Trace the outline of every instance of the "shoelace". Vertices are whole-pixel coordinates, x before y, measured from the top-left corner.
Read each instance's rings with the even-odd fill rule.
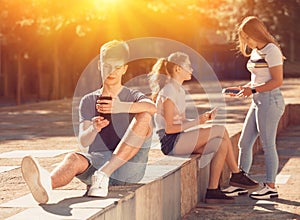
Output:
[[[241,172],[243,176],[245,176],[251,180],[251,179],[248,173],[247,173],[243,170],[241,168]],[[254,180],[254,182],[255,182],[255,181]]]
[[[241,168],[241,172],[243,175],[248,177],[249,176],[248,173],[247,173],[243,170]]]
[[[101,183],[104,177],[102,176],[94,175],[93,177],[94,181],[93,185],[99,188],[100,188]]]

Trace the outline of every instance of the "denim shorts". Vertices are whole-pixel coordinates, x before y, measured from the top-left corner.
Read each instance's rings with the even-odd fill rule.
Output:
[[[161,149],[164,154],[167,155],[171,155],[174,148],[178,141],[179,137],[182,132],[181,132],[170,134],[165,133],[165,130],[163,129],[159,130],[158,129],[157,133],[159,137],[161,145]]]
[[[110,177],[109,185],[125,185],[139,182],[143,178],[148,160],[148,154],[150,149],[152,138],[148,138],[144,143],[136,155],[113,173]],[[96,152],[88,153],[78,152],[78,154],[82,155],[88,160],[90,165],[86,171],[81,174],[77,175],[76,177],[86,184],[91,186],[91,178],[95,171],[102,167],[106,162],[110,160],[112,153],[111,151],[105,151],[103,152]]]

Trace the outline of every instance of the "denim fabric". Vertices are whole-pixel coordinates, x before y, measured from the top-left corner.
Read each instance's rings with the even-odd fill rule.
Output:
[[[275,90],[254,94],[253,97],[252,102],[247,114],[244,124],[240,139],[238,144],[240,149],[239,154],[239,165],[245,172],[249,172],[252,164],[252,151],[253,145],[257,137],[259,136],[261,141],[264,153],[265,158],[266,172],[266,182],[274,183],[278,169],[278,156],[276,148],[276,137],[278,124],[281,117],[284,112],[285,106],[283,97],[279,89],[273,89]]]
[[[161,149],[164,154],[167,155],[172,155],[172,152],[178,140],[179,136],[181,132],[172,134],[166,134],[164,129],[160,129],[162,130],[157,131],[157,133],[159,137],[161,145]]]
[[[151,145],[152,138],[151,137],[145,141],[141,148],[136,155],[113,173],[110,177],[109,185],[124,185],[139,182],[143,178],[148,160],[148,155]],[[103,152],[84,153],[78,152],[80,154],[87,158],[90,164],[89,168],[83,173],[76,177],[87,185],[91,185],[91,177],[94,173],[94,172],[100,168],[110,159],[112,155],[112,151],[107,151]]]

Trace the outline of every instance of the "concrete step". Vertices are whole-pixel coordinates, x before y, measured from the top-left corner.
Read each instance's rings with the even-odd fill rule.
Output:
[[[6,203],[0,204],[0,208],[13,209],[18,209],[17,214],[6,219],[28,219],[29,215],[31,219],[112,219],[133,220],[174,219],[179,219],[186,214],[200,202],[203,201],[209,176],[209,165],[201,169],[199,167],[199,163],[200,155],[192,155],[186,158],[180,157],[165,156],[159,153],[159,150],[153,149],[150,153],[150,162],[146,169],[146,173],[143,179],[137,184],[119,187],[111,187],[108,197],[104,199],[89,198],[84,196],[85,190],[54,190],[50,203],[46,205],[37,205],[30,194],[24,196]],[[300,124],[298,119],[293,111],[300,112],[300,105],[288,104],[284,115],[280,123],[279,127],[281,131],[292,121]],[[237,143],[240,131],[230,136],[236,153],[237,151]],[[229,176],[229,170],[225,166],[222,176],[222,182],[225,182]],[[258,141],[256,151],[261,150]]]

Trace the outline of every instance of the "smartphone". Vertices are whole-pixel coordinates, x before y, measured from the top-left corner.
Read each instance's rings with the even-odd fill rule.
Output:
[[[215,111],[217,112],[219,109],[219,107],[215,107],[210,111],[209,112],[211,113]]]
[[[210,120],[214,119],[213,115],[212,115],[213,113],[215,117],[217,113],[217,112],[219,109],[219,107],[214,107],[213,109],[209,111],[210,115],[209,121]]]
[[[237,94],[241,91],[237,89],[224,89],[223,88],[222,93],[228,94],[232,93],[233,94]]]
[[[107,114],[101,113],[97,111],[99,116],[101,116],[110,121],[111,119],[111,114],[109,113]],[[112,97],[110,96],[99,96],[98,95],[97,100],[112,100]]]

